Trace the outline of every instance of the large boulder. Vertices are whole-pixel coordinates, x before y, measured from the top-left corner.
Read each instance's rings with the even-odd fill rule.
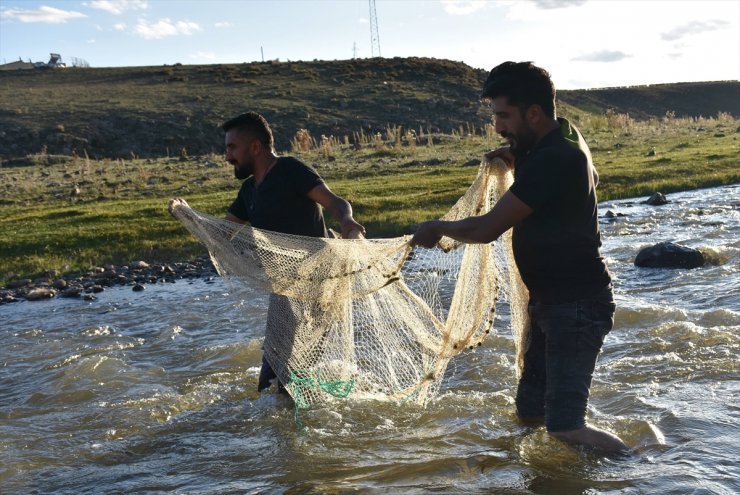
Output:
[[[695,249],[683,246],[670,242],[661,242],[650,247],[640,250],[635,259],[634,264],[639,267],[662,268],[695,268],[704,265],[705,261],[704,255],[699,251]]]

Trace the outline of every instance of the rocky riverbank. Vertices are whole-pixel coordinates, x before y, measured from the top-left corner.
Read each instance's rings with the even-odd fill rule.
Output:
[[[56,297],[79,298],[88,301],[97,300],[96,294],[114,286],[130,286],[133,291],[144,291],[148,285],[160,283],[174,283],[177,279],[200,278],[210,278],[218,276],[209,257],[205,255],[191,261],[168,264],[152,264],[142,261],[134,262],[126,266],[114,266],[96,267],[85,273],[60,276],[51,270],[46,276],[34,280],[28,279],[13,280],[4,287],[0,287],[0,305],[21,301],[35,301],[52,299]]]

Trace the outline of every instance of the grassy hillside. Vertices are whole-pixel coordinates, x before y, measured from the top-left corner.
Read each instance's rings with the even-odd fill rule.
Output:
[[[250,108],[262,112],[273,125],[279,149],[287,150],[297,130],[305,128],[318,138],[322,135],[355,140],[355,133],[375,134],[395,125],[422,131],[448,133],[461,127],[481,130],[491,117],[478,102],[478,94],[487,73],[457,62],[419,58],[372,59],[336,61],[251,63],[247,64],[109,68],[78,68],[0,72],[0,159],[9,160],[40,152],[86,155],[92,158],[119,158],[199,155],[221,150],[220,122]],[[670,111],[677,117],[715,116],[720,112],[740,116],[740,82],[692,83],[597,90],[559,91],[562,111],[570,108],[603,116],[608,109],[640,119],[665,116]]]
[[[588,90],[580,90],[562,91],[558,93],[560,100],[576,108],[594,113],[604,114],[609,110],[616,113],[628,114],[633,118],[643,120],[655,117],[661,118],[667,115],[677,117],[713,117],[723,112],[740,118],[740,82],[736,81],[718,82],[684,83]]]
[[[279,148],[286,150],[297,129],[308,128],[316,137],[322,134],[342,137],[361,130],[370,133],[382,131],[390,124],[448,132],[464,123],[483,124],[488,118],[477,103],[477,94],[486,74],[459,63],[427,59],[359,59],[333,62],[275,62],[227,65],[147,67],[0,72],[0,125],[5,133],[0,144],[0,156],[8,159],[38,152],[45,146],[49,153],[69,154],[74,148],[80,156],[85,149],[90,157],[156,157],[180,154],[184,148],[188,154],[202,154],[221,149],[222,138],[217,125],[244,110],[256,110],[264,114],[273,125]]]

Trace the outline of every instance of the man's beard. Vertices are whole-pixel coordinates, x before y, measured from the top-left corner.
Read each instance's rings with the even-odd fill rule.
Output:
[[[527,127],[516,134],[506,133],[500,134],[509,141],[511,151],[515,154],[520,156],[528,153],[536,143],[536,137],[529,127]]]
[[[252,175],[251,169],[250,171],[247,167],[239,167],[241,166],[235,164],[234,167],[234,174],[237,179],[240,180],[246,179]]]

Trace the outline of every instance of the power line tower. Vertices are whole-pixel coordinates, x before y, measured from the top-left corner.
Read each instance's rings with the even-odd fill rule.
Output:
[[[380,57],[381,55],[379,39],[377,18],[376,11],[375,0],[369,0],[370,22],[371,48],[371,53],[372,57]]]

